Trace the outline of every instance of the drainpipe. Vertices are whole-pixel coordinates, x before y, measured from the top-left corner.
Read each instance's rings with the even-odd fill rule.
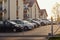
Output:
[[[8,4],[8,20],[10,20],[10,0],[7,0]]]
[[[18,0],[16,0],[16,4],[17,8],[16,13],[16,19],[19,19],[18,14]]]

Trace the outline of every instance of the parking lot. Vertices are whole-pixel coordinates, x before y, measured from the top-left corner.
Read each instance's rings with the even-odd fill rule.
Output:
[[[33,35],[31,36],[36,35],[48,35],[48,33],[51,33],[51,25],[46,25],[48,26],[41,26],[37,28],[27,31],[19,32],[11,32],[7,33],[9,32],[5,33],[0,33],[0,36],[13,36],[26,35]],[[53,34],[55,34],[59,33],[60,29],[58,30],[56,29],[60,28],[56,25],[53,25],[54,29],[53,29],[55,33]],[[57,30],[57,31],[56,32],[56,30]]]
[[[17,32],[6,32],[0,33],[0,36],[18,36],[21,35],[19,36],[23,35],[21,36],[26,35],[49,35],[47,34],[51,32],[50,28],[51,30],[51,25],[47,25],[49,26],[41,26],[37,28],[27,31]],[[54,27],[56,26],[55,24]]]
[[[8,39],[14,40],[13,39],[15,40],[20,39],[24,38],[22,39],[30,39],[28,38],[33,39],[45,39],[45,37],[49,34],[47,33],[51,33],[51,25],[46,25],[48,26],[41,26],[37,28],[27,31],[22,32],[18,32],[12,33],[14,32],[8,33],[0,33],[0,39],[2,39],[2,40],[5,39],[7,40]],[[54,34],[59,34],[60,33],[59,30],[60,32],[59,26],[55,25],[53,25],[53,30]],[[57,31],[57,29],[58,29],[58,30]],[[30,36],[30,37],[29,38],[29,36]],[[1,37],[2,37],[3,38],[1,38]],[[9,38],[6,38],[7,37]],[[22,37],[23,38],[21,38],[21,37]]]

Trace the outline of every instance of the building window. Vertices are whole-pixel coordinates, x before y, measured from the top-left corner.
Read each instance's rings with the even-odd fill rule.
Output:
[[[0,2],[0,11],[2,11],[2,2]]]

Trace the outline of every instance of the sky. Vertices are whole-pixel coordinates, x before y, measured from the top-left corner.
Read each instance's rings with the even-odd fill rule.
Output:
[[[52,8],[55,4],[56,2],[60,2],[60,0],[37,0],[39,5],[40,9],[46,9],[48,14],[48,19],[52,18],[50,17],[53,16],[54,18],[54,14],[52,12]]]

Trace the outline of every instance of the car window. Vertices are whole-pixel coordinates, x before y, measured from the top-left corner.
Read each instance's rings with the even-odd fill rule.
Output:
[[[15,23],[20,24],[22,23],[18,21]]]
[[[24,24],[23,21],[17,20],[13,21],[16,22],[18,24]]]
[[[9,23],[16,24],[15,22],[11,22]]]
[[[5,22],[6,25],[10,25],[10,23],[9,22]]]

